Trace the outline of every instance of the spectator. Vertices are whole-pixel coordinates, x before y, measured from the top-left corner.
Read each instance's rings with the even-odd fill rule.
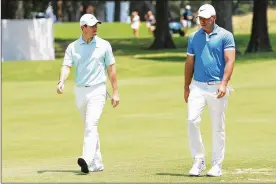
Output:
[[[148,11],[145,16],[146,21],[146,25],[148,29],[148,33],[151,34],[152,34],[155,29],[156,20],[154,15],[153,15],[152,11]]]
[[[90,14],[94,15],[94,10],[95,10],[93,5],[89,4],[86,9],[86,14]]]
[[[186,5],[184,13],[181,17],[180,20],[183,26],[185,33],[187,32],[188,28],[190,28],[192,24],[193,16],[193,14],[191,10],[191,6],[190,5]]]
[[[137,38],[139,35],[140,20],[140,16],[139,16],[137,11],[133,11],[132,13],[131,20],[131,27],[133,31],[134,36]]]

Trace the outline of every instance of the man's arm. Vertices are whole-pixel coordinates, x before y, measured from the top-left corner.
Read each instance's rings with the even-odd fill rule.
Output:
[[[185,81],[184,84],[184,98],[187,104],[188,100],[189,94],[190,93],[189,86],[191,83],[194,71],[194,56],[187,54],[187,58],[185,63],[185,67],[184,80]]]
[[[67,48],[65,52],[65,54],[61,69],[59,76],[59,80],[57,88],[57,92],[58,94],[62,94],[63,93],[64,85],[64,84],[68,77],[71,69],[71,67],[73,63],[71,48],[71,43]]]
[[[185,89],[189,88],[189,86],[191,83],[194,71],[194,56],[188,55],[187,54],[187,58],[185,64],[185,74],[184,72],[185,79],[185,83],[184,87]]]
[[[113,91],[111,102],[113,107],[116,107],[119,103],[119,97],[117,83],[117,75],[116,71],[115,60],[112,50],[112,48],[109,42],[107,42],[107,48],[105,58],[105,63],[107,70],[108,75]]]
[[[63,93],[64,85],[64,84],[68,77],[71,69],[71,68],[72,67],[68,66],[65,65],[61,67],[60,75],[59,76],[59,80],[57,88],[57,92],[58,94],[62,94]]]
[[[225,50],[224,53],[226,65],[224,71],[223,79],[222,80],[222,84],[226,86],[228,83],[228,82],[230,79],[233,72],[235,60],[235,56],[236,52],[233,48],[233,50]]]
[[[116,69],[115,62],[114,64],[107,66],[107,70],[109,79],[113,90],[112,99],[112,103],[113,107],[116,107],[119,103],[119,97],[117,83],[117,78]]]
[[[232,33],[227,33],[229,34],[226,34],[223,40],[224,53],[224,57],[226,64],[224,69],[224,73],[221,84],[220,85],[217,92],[217,98],[221,98],[225,96],[227,90],[226,90],[228,83],[228,82],[230,79],[233,71],[235,59],[235,43],[234,38]]]
[[[59,81],[65,82],[67,79],[70,73],[71,67],[69,66],[65,66],[67,65],[63,66],[62,65],[59,77]]]

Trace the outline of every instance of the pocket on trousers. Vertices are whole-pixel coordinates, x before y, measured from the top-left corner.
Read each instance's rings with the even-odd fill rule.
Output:
[[[76,105],[78,109],[82,108],[82,107],[85,102],[85,95],[84,95],[82,90],[84,89],[82,89],[77,87],[76,86],[74,90],[75,94],[75,99]]]
[[[234,90],[231,86],[227,86],[226,91],[226,95],[228,96],[232,95],[231,94]]]
[[[193,89],[194,86],[193,81],[189,86],[189,90]]]

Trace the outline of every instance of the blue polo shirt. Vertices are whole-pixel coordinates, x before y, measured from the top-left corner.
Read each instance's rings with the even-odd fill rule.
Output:
[[[106,74],[107,66],[114,64],[115,60],[113,55],[111,46],[109,42],[96,36],[95,36],[90,43],[86,43],[81,37],[77,40],[69,44],[66,50],[63,62],[63,65],[72,67],[74,65],[76,69],[75,72],[75,82],[77,86],[91,86],[96,85],[102,83],[106,83]]]
[[[188,39],[188,43],[187,54],[193,56],[194,56],[194,77],[193,75],[194,80],[201,82],[220,81],[222,80],[224,73],[224,69],[226,64],[224,56],[224,50],[235,50],[235,43],[234,38],[232,33],[217,25],[215,25],[213,32],[208,35],[202,28],[195,32],[190,35]]]

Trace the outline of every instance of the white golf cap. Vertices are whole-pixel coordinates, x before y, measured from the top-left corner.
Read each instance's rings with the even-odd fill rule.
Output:
[[[93,26],[98,23],[101,24],[101,23],[94,15],[90,14],[84,14],[80,19],[80,26],[86,25],[89,26]]]
[[[191,9],[191,6],[190,5],[186,5],[186,7],[185,8],[189,10]]]
[[[212,5],[208,4],[205,4],[201,6],[198,11],[198,17],[209,18],[212,16],[216,15],[216,13],[215,9]]]

